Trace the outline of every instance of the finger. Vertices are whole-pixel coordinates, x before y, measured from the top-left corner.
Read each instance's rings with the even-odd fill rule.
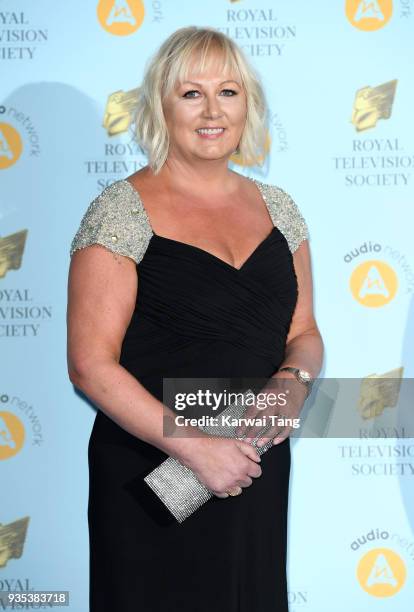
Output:
[[[261,411],[254,405],[249,406],[243,414],[243,419],[252,419],[256,418],[260,415]],[[242,437],[240,436],[246,435],[251,430],[253,426],[251,426],[242,421],[235,430],[236,435]]]
[[[273,445],[277,445],[279,444],[289,437],[288,433],[287,435],[282,435],[277,437],[273,439]]]
[[[247,478],[238,480],[236,486],[239,486],[243,488],[251,486],[251,485],[253,482],[251,478],[247,476],[245,477]]]
[[[286,427],[281,430],[277,435],[273,437],[273,445],[275,445],[279,444],[289,437],[290,433],[292,429],[291,427]]]
[[[246,439],[249,443],[253,442],[257,438],[263,438],[261,437],[265,435],[269,437],[274,437],[267,432],[275,431],[274,430],[275,428],[270,425],[267,425],[267,426],[259,428],[254,428],[254,430]]]
[[[270,437],[267,437],[265,438],[260,438],[257,442],[256,444],[259,448],[265,445],[271,440],[274,438]]]
[[[257,478],[261,476],[262,474],[262,469],[261,469],[260,465],[256,464],[254,466],[253,464],[250,470],[249,468],[248,475],[254,478]]]
[[[277,430],[269,431],[265,437],[259,439],[256,444],[259,448],[263,446],[268,442],[273,439],[274,444],[279,442],[280,444],[281,438],[286,438],[289,434],[291,428],[283,427]]]
[[[237,441],[237,445],[240,450],[248,457],[254,461],[256,462],[260,462],[261,458],[257,451],[252,445],[248,443],[243,440],[244,441]]]

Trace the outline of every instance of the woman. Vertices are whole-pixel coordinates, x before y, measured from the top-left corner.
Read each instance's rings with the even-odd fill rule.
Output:
[[[148,154],[148,165],[134,174],[109,186],[91,203],[72,242],[68,298],[68,365],[70,380],[99,407],[89,442],[90,489],[88,511],[90,542],[90,611],[95,612],[169,611],[194,612],[260,612],[288,610],[286,578],[286,543],[290,450],[288,430],[270,429],[260,441],[274,440],[275,444],[260,457],[251,442],[258,432],[244,428],[245,439],[212,437],[189,425],[176,437],[163,435],[163,377],[262,377],[295,381],[295,407],[299,410],[308,392],[306,377],[316,378],[322,364],[322,342],[312,311],[312,287],[307,226],[294,201],[281,188],[242,176],[228,169],[229,158],[237,151],[248,164],[263,158],[266,135],[266,107],[260,82],[239,49],[229,38],[210,28],[187,27],[174,32],[162,45],[146,69],[137,110],[137,138]],[[215,496],[182,523],[168,519],[142,478],[171,455],[190,468]],[[280,371],[283,365],[294,371]]]

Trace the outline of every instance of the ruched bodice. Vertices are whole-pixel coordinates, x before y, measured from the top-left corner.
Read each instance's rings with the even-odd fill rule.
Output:
[[[213,255],[197,247],[155,235],[151,238],[145,255],[139,265],[139,289],[135,310],[124,340],[120,363],[142,376],[150,375],[154,370],[161,351],[168,354],[163,361],[163,372],[186,364],[184,347],[196,345],[213,354],[217,352],[216,343],[226,343],[233,354],[251,354],[268,362],[269,370],[277,368],[284,353],[285,342],[297,296],[297,286],[292,257],[283,234],[275,227],[258,246],[241,267],[237,269]],[[199,377],[206,371],[201,361]],[[225,375],[221,369],[216,375]]]
[[[286,546],[290,448],[289,438],[262,455],[262,475],[239,496],[225,499],[214,497],[180,525],[157,502],[152,491],[143,484],[143,478],[167,456],[159,449],[129,434],[98,409],[88,448],[90,483],[88,514],[90,541],[91,611],[154,612],[248,612],[287,611]],[[153,232],[140,196],[127,180],[112,184],[91,203],[72,242],[71,253],[94,242],[136,261],[139,282],[135,308],[122,344],[120,364],[162,402],[163,377],[269,377],[278,369],[284,357],[287,337],[299,293],[292,254],[308,235],[304,219],[290,196],[278,187],[256,181],[275,226],[238,269],[199,247],[157,235]]]

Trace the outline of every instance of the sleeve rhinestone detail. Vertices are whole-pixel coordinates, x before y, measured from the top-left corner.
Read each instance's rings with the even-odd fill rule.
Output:
[[[93,244],[99,244],[118,254],[132,258],[137,263],[141,262],[153,233],[147,217],[146,212],[138,195],[127,180],[118,180],[103,190],[89,205],[81,220],[79,227],[72,241],[70,249],[70,257],[77,250]]]
[[[307,224],[296,203],[288,193],[276,185],[264,183],[256,179],[253,179],[258,186],[267,205],[274,225],[279,229],[286,239],[291,253],[294,253],[303,240],[309,239],[309,232]]]

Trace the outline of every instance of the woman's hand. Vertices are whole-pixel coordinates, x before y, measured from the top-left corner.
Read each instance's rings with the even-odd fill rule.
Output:
[[[261,459],[254,447],[249,443],[232,438],[203,436],[195,440],[194,452],[184,460],[180,459],[182,463],[191,469],[200,481],[218,497],[228,497],[227,490],[237,487],[249,487],[252,483],[252,478],[258,478],[262,473],[259,463]]]
[[[244,438],[248,443],[259,437],[256,443],[259,448],[272,439],[274,445],[281,443],[289,436],[294,425],[300,425],[299,416],[307,395],[307,390],[303,383],[298,381],[293,374],[283,371],[274,375],[256,395],[261,400],[246,409],[243,418],[252,420],[260,419],[264,424],[246,424],[242,422],[241,426],[236,428],[236,434],[240,437],[245,436]]]

